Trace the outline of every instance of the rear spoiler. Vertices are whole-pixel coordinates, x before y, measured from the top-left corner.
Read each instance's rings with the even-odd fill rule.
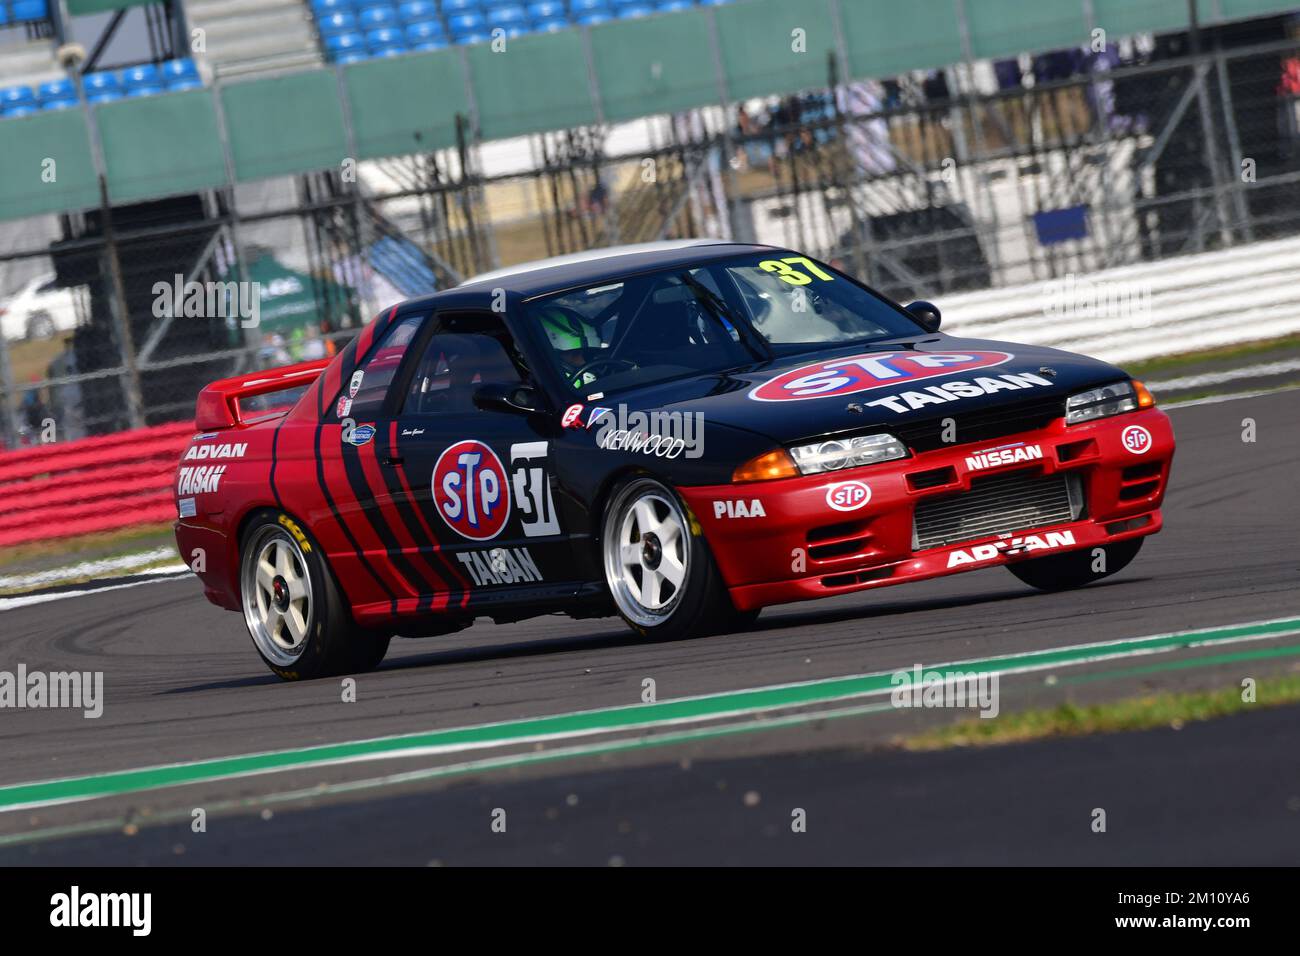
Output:
[[[240,400],[300,387],[314,381],[334,359],[326,358],[308,362],[285,366],[243,376],[216,381],[204,388],[198,396],[195,419],[196,428],[201,431],[229,428],[245,422]]]

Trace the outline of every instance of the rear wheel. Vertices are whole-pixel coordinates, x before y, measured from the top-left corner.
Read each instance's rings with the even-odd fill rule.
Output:
[[[1136,557],[1145,539],[1141,537],[1108,545],[1008,564],[1007,569],[1024,583],[1043,591],[1055,591],[1080,587],[1109,576],[1123,569]]]
[[[241,591],[246,624],[258,653],[270,669],[284,680],[300,680],[367,671],[377,666],[386,652],[390,637],[358,629],[318,547],[288,515],[268,513],[256,519],[244,536],[241,561]]]
[[[616,490],[606,511],[602,536],[603,560],[607,583],[620,616],[640,635],[655,640],[670,640],[745,628],[757,618],[758,611],[740,612],[735,609],[704,538],[693,528],[684,507],[671,489],[652,478],[638,478]]]

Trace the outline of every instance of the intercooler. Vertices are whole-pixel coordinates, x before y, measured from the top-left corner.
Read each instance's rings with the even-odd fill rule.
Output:
[[[1069,522],[1082,517],[1084,506],[1082,484],[1077,475],[1067,474],[1043,475],[1036,471],[1021,471],[972,479],[970,491],[926,500],[915,508],[913,549],[918,550],[949,545],[1000,534],[1017,532]]]

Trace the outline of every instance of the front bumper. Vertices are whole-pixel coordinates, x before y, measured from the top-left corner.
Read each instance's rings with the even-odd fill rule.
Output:
[[[943,448],[893,462],[825,474],[770,481],[679,489],[708,541],[736,608],[744,610],[920,580],[1110,543],[1159,532],[1162,522],[1159,508],[1165,493],[1175,445],[1171,422],[1159,409],[1149,409],[1070,427],[1061,418],[1044,428],[986,441]],[[1034,476],[1073,475],[1068,484],[1082,496],[1068,520],[1010,529],[931,547],[917,548],[917,505],[972,492],[972,480],[1015,473]],[[980,451],[1037,445],[1042,458],[991,464],[986,457],[973,467],[970,461]],[[830,490],[847,482],[859,482],[869,487],[866,503],[850,508],[863,493],[842,495],[832,507]],[[1142,451],[1130,451],[1122,436],[1135,425],[1151,437]]]

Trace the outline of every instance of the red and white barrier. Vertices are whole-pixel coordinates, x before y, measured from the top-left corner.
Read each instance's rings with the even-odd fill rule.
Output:
[[[165,522],[176,517],[173,488],[179,458],[196,428],[188,421],[70,442],[40,445],[0,454],[0,547],[122,529],[137,525]]]

